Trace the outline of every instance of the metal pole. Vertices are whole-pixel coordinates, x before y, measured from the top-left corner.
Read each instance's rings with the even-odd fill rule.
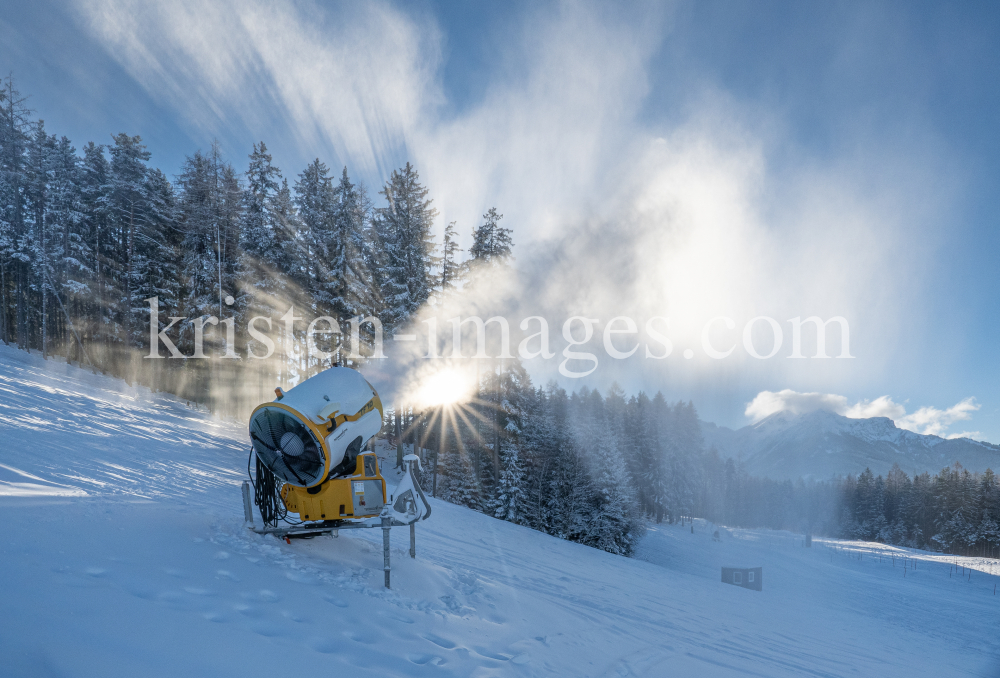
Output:
[[[242,492],[245,516],[245,521],[248,525],[253,526],[253,514],[251,505],[250,490],[250,483],[245,479],[242,484]]]
[[[397,441],[396,458],[396,468],[400,468],[403,467],[403,445],[401,429],[401,413],[398,408],[398,404],[395,414],[394,412],[395,424],[395,436]]]
[[[410,551],[409,551],[411,558],[415,559],[415,552],[416,554],[415,545],[415,523],[411,523],[409,526],[410,538]]]
[[[387,515],[383,515],[381,521],[383,533],[384,577],[385,575],[385,588],[390,589],[390,534],[391,518]]]
[[[432,497],[436,497],[436,491],[437,469],[440,452],[444,444],[445,436],[445,425],[443,417],[443,408],[440,408],[438,414],[439,424],[437,434],[437,443],[434,455],[434,464],[432,478]]]

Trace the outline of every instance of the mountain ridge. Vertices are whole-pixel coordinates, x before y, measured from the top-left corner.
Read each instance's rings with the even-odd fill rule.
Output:
[[[834,476],[860,473],[867,467],[875,473],[885,475],[896,463],[911,476],[925,471],[932,473],[958,462],[971,471],[1000,468],[1000,446],[967,438],[946,439],[935,435],[921,434],[897,427],[891,419],[884,417],[854,419],[823,410],[806,413],[778,412],[750,425],[735,430],[702,421],[701,429],[706,448],[715,448],[721,456],[740,459],[749,473],[776,479],[827,479]]]

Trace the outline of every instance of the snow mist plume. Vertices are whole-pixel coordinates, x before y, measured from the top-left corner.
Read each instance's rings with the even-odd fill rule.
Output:
[[[603,388],[616,381],[627,389],[668,390],[676,397],[741,392],[763,378],[835,387],[879,373],[899,342],[898,318],[916,290],[902,282],[924,254],[906,234],[934,215],[947,188],[938,177],[920,174],[919,144],[905,151],[821,159],[783,140],[781,115],[742,101],[705,81],[664,120],[648,123],[649,64],[669,32],[670,12],[644,5],[627,14],[588,3],[530,9],[498,53],[496,69],[480,97],[446,112],[441,70],[442,34],[432,20],[381,2],[359,8],[249,2],[205,8],[185,1],[147,7],[118,0],[85,0],[78,5],[88,25],[118,61],[156,97],[204,130],[224,130],[236,119],[252,138],[288,136],[309,159],[325,148],[360,178],[376,186],[403,158],[414,161],[440,212],[439,227],[453,220],[465,234],[495,205],[514,232],[516,261],[509,280],[498,288],[467,293],[452,311],[457,315],[507,316],[513,329],[521,317],[548,317],[556,343],[563,320],[576,314],[606,322],[623,314],[642,324],[652,317],[669,318],[673,355],[665,360],[647,359],[642,348],[629,360],[603,360],[586,383]],[[736,330],[712,340],[740,344],[739,333],[749,320],[763,314],[787,326],[788,318],[844,316],[851,323],[854,360],[788,360],[788,340],[775,359],[758,361],[739,348],[729,360],[713,361],[700,350],[704,324],[716,315],[733,318]],[[556,360],[527,363],[536,383],[558,375]],[[773,338],[764,325],[753,328],[753,339],[765,353]],[[395,382],[412,381],[414,373],[397,365]],[[593,344],[600,346],[602,326],[598,324]]]

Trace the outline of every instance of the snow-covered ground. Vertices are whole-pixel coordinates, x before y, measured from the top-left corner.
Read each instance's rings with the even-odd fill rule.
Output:
[[[620,558],[433,500],[434,516],[417,527],[417,560],[407,557],[408,531],[393,529],[393,590],[382,588],[381,532],[362,530],[290,544],[244,531],[239,485],[245,473],[247,447],[243,425],[218,421],[178,400],[0,346],[0,569],[0,675],[9,676],[521,676],[1000,676],[1000,596],[993,596],[992,563],[820,538],[808,549],[791,533],[720,529],[721,541],[712,540],[713,525],[652,526],[635,559]],[[720,583],[720,566],[763,566],[762,593]]]

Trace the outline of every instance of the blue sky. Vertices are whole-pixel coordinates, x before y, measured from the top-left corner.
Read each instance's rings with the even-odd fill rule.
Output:
[[[143,135],[158,167],[174,175],[186,156],[218,139],[225,154],[241,169],[253,142],[263,138],[290,179],[316,156],[376,187],[392,168],[410,159],[417,165],[446,221],[455,220],[466,234],[486,208],[496,204],[514,230],[522,276],[544,295],[511,287],[508,313],[526,315],[671,316],[677,350],[697,346],[698,328],[713,315],[731,315],[740,327],[752,316],[844,315],[851,321],[853,361],[731,359],[604,361],[591,378],[564,385],[661,389],[671,398],[693,398],[705,418],[732,426],[745,425],[760,408],[746,409],[762,391],[795,393],[766,400],[776,407],[837,402],[867,414],[886,413],[921,430],[953,434],[969,430],[1000,443],[996,304],[1000,162],[1000,10],[995,3],[890,3],[710,2],[589,4],[423,2],[394,4],[163,3],[147,6],[116,0],[74,2],[8,3],[0,17],[0,67],[11,72],[48,129],[81,144],[122,131]],[[529,365],[537,381],[556,375],[553,364]],[[798,397],[805,392],[844,396],[845,401]],[[947,410],[972,397],[980,409]]]

